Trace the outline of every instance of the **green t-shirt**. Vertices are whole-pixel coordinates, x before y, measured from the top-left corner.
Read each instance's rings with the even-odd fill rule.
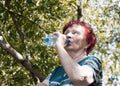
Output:
[[[94,56],[88,56],[82,60],[77,63],[82,66],[83,65],[87,65],[93,69],[94,77],[95,81],[90,85],[88,86],[102,86],[102,66],[100,60]],[[48,79],[49,79],[49,86],[74,86],[74,85],[70,80],[66,73],[65,72],[62,66],[60,66],[56,68],[51,74]]]

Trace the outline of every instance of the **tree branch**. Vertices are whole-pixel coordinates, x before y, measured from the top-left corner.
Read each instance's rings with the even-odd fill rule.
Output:
[[[78,7],[77,10],[77,20],[83,21],[81,20],[83,20],[83,0],[81,0],[80,4],[76,7]]]
[[[33,75],[35,79],[33,80],[36,81],[35,83],[37,83],[37,81],[38,77],[41,81],[45,79],[45,76],[41,73],[40,73],[38,69],[34,68],[34,67],[31,62],[27,60],[17,51],[13,48],[11,46],[7,41],[4,36],[0,36],[0,47],[6,51],[10,54],[13,56],[11,57],[13,57],[19,61],[32,75],[32,77]]]
[[[36,84],[37,84],[37,80],[39,79],[42,80],[46,77],[45,76],[44,77],[42,73],[39,73],[39,70],[35,68],[34,67],[31,62],[27,59],[24,58],[21,54],[11,47],[9,43],[4,39],[6,38],[2,38],[3,36],[0,37],[4,40],[1,40],[0,46],[5,50],[10,53],[13,57],[19,61],[31,74],[35,83]],[[14,14],[12,7],[11,3],[10,5],[11,0],[5,0],[5,6],[7,7],[8,11],[10,14],[12,18],[14,24],[19,35],[23,45],[26,51],[26,47],[24,41],[24,32],[23,34],[22,29],[19,22],[17,17],[16,14]]]
[[[3,7],[2,3],[0,3],[0,7],[10,13],[10,15],[15,15],[15,17],[19,17],[26,20],[31,23],[36,25],[40,28],[42,29],[39,31],[43,32],[47,32],[46,33],[51,31],[49,30],[48,30],[42,27],[37,23],[31,20],[25,16],[21,14],[15,12],[10,9],[5,9],[7,8]],[[41,21],[40,19],[39,21]]]
[[[11,13],[13,14],[10,14],[14,23],[15,27],[16,27],[17,31],[18,32],[22,42],[24,45],[24,35],[22,31],[21,27],[18,21],[16,16],[14,15],[16,14]],[[12,10],[12,5],[10,5],[11,0],[5,0],[5,6],[9,9],[7,10]]]

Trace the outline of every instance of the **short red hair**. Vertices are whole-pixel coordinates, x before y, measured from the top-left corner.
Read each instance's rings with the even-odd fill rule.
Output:
[[[84,23],[86,22],[81,22],[77,20],[73,20],[71,21],[65,25],[63,29],[63,34],[70,26],[71,28],[74,24],[79,25],[83,27],[84,27],[85,31],[86,40],[89,45],[89,46],[86,50],[87,55],[88,54],[92,51],[95,46],[96,42],[96,37],[92,29],[89,25],[90,24]]]

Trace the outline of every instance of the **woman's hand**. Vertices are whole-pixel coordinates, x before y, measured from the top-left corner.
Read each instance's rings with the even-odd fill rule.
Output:
[[[56,46],[59,46],[64,47],[66,40],[66,36],[63,34],[59,32],[54,32],[53,35],[56,35],[58,37],[56,42]]]

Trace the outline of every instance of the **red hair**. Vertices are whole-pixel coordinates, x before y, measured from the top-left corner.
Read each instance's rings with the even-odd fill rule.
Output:
[[[84,27],[85,31],[86,42],[90,45],[89,46],[86,50],[86,53],[89,54],[93,49],[96,43],[96,37],[92,29],[89,25],[90,24],[84,23],[86,22],[82,22],[75,20],[73,20],[71,21],[65,25],[63,29],[63,34],[70,26],[71,28],[74,24],[79,25],[83,27]]]

